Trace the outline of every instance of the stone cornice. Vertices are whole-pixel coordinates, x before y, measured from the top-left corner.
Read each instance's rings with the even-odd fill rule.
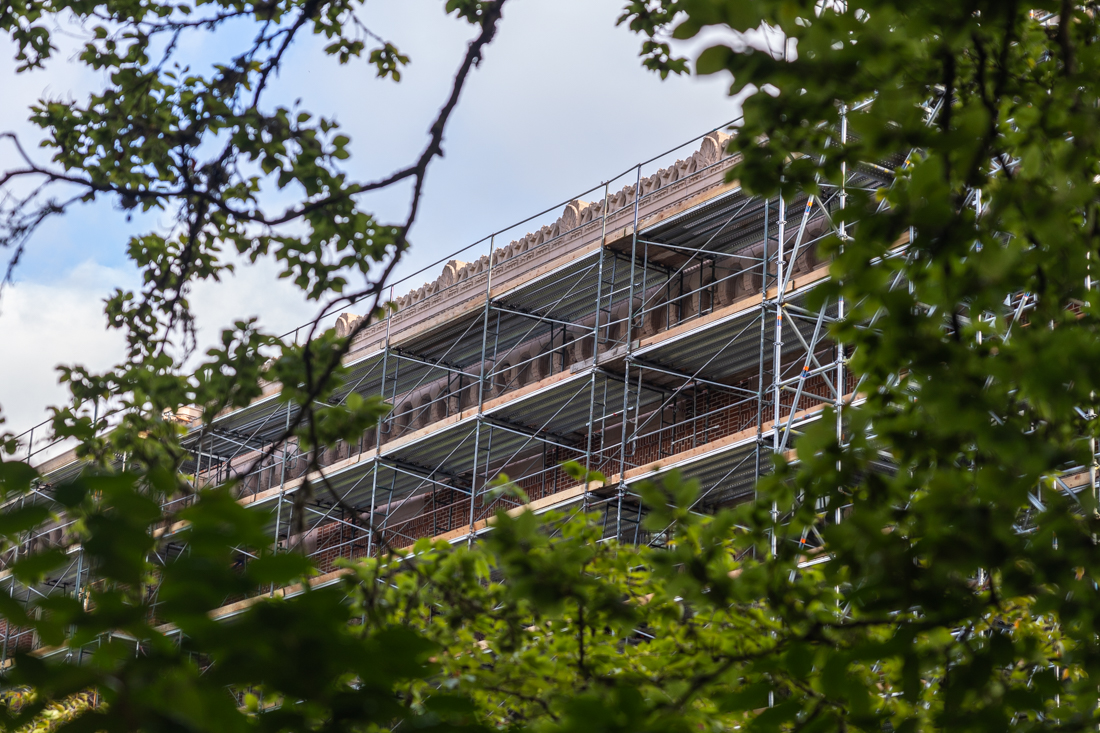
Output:
[[[603,215],[606,203],[602,200],[592,203],[576,200],[569,202],[555,222],[493,251],[491,264],[494,289],[531,269],[576,251],[598,239],[604,228]],[[398,310],[390,318],[389,328],[392,341],[399,341],[408,329],[420,326],[445,312],[452,318],[461,304],[484,294],[490,265],[490,255],[484,255],[473,262],[449,261],[435,280],[394,299]],[[686,190],[705,179],[709,186],[720,185],[729,162],[726,146],[730,136],[720,132],[713,132],[705,137],[696,153],[640,180],[638,187],[643,201],[640,219],[651,217],[671,203],[664,200],[669,197],[678,200],[691,193]],[[606,229],[608,234],[631,223],[637,191],[635,185],[631,184],[608,196],[606,204]],[[373,324],[358,335],[352,353],[382,345],[387,329],[386,321]],[[347,335],[362,317],[345,312],[336,320],[337,335]],[[555,244],[550,252],[541,246],[551,242]]]

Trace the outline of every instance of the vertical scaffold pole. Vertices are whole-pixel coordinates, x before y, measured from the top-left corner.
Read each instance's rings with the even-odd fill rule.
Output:
[[[376,441],[373,465],[370,511],[368,518],[368,534],[367,557],[372,556],[373,551],[374,529],[379,466],[383,417],[379,419],[375,432]],[[389,304],[393,302],[393,286],[391,285],[389,298],[385,307],[386,313],[386,332],[384,342],[381,385],[379,394],[384,398],[385,394],[388,369],[388,355],[390,348],[390,336],[393,311],[389,309]]]
[[[197,448],[196,467],[194,477],[194,486],[195,492],[199,490],[201,481],[203,458],[203,444],[206,428],[204,425],[200,430],[199,437],[197,441]]]
[[[83,565],[83,545],[77,551],[77,557],[73,596],[76,601],[82,605],[81,601]],[[75,634],[76,630],[75,624],[70,627],[70,635]]]
[[[786,207],[781,188],[779,194],[778,230],[777,234],[778,240],[776,250],[776,287],[775,310],[776,314],[773,353],[773,394],[774,406],[773,451],[778,454],[781,443],[780,432],[781,426],[781,358],[783,327],[783,311],[784,295],[783,291],[784,273],[784,251],[786,224]],[[771,536],[771,550],[773,557],[777,551],[777,539],[775,527],[778,521],[778,505],[773,501],[771,510],[773,525]]]
[[[640,181],[641,163],[637,166],[634,205],[628,292],[628,300],[626,310],[626,322],[623,331],[626,336],[624,363],[624,374],[621,425],[620,466],[617,493],[616,522],[616,541],[621,537],[622,507],[626,489],[625,477],[626,471],[626,453],[628,422],[630,403],[630,362],[633,338],[633,319],[636,254],[640,200],[642,195]]]
[[[285,488],[286,470],[289,444],[290,406],[288,402],[282,449],[282,456],[280,478],[280,489],[277,501],[276,522],[274,533],[273,553],[278,554],[281,529],[281,520],[282,508],[285,498]],[[269,595],[274,595],[275,584],[272,583],[269,590]],[[201,460],[201,435],[200,437],[200,462]]]
[[[838,341],[836,350],[837,354],[836,377],[837,386],[836,433],[838,444],[843,445],[844,436],[843,429],[843,409],[845,397],[846,373],[845,369],[846,351],[843,343]],[[841,241],[841,252],[847,237],[847,229],[845,212],[847,200],[847,161],[843,159],[841,165],[841,180],[840,203],[841,214],[838,229]],[[841,108],[841,129],[840,133],[842,150],[847,142],[847,106]],[[842,322],[846,315],[846,304],[842,292],[838,297],[838,321]],[[841,508],[838,504],[835,510],[834,517],[834,522],[839,523],[841,519]],[[839,473],[841,467],[839,459],[836,466]]]
[[[770,222],[770,198],[766,198],[764,204],[764,227],[763,246],[760,265],[761,269],[761,286],[760,337],[758,369],[757,416],[757,435],[755,457],[755,482],[759,482],[762,468],[763,430],[765,394],[764,373],[767,315],[768,267],[768,257]],[[754,482],[754,499],[757,490]]]
[[[1097,439],[1090,435],[1089,442],[1090,455],[1089,460],[1089,486],[1094,505],[1096,506],[1098,498],[1098,482]],[[1085,298],[1088,298],[1093,288],[1093,280],[1091,276],[1091,250],[1085,253],[1086,260],[1085,275]],[[1090,405],[1087,415],[1091,428],[1097,416],[1095,405],[1095,392],[1090,392]]]
[[[0,665],[6,665],[8,657],[9,640],[11,633],[11,623],[10,619],[5,619],[4,625],[5,625],[4,631],[3,646],[0,652]],[[13,577],[9,579],[9,599],[14,600],[15,581]],[[18,546],[15,547],[15,559],[18,559]]]
[[[582,504],[582,511],[588,512],[590,503],[590,483],[587,474],[591,472],[593,436],[595,421],[594,408],[595,404],[600,318],[602,302],[603,268],[605,253],[607,221],[609,202],[609,181],[605,182],[601,216],[602,216],[600,245],[598,251],[596,305],[592,335],[593,341],[593,366],[590,378],[590,398],[586,446],[585,469],[586,474],[584,481]],[[563,327],[563,345],[566,338],[566,333]]]
[[[475,534],[475,516],[476,508],[478,460],[480,448],[480,433],[484,402],[487,339],[490,308],[495,238],[495,234],[490,237],[490,241],[482,332],[481,357],[479,371],[478,394],[478,405],[475,420],[475,436],[473,460],[473,467],[471,473],[469,526],[468,544],[472,545]],[[486,470],[489,465],[486,461]]]

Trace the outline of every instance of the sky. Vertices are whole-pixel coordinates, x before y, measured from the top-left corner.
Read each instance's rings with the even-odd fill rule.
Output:
[[[638,37],[614,24],[624,0],[511,0],[482,64],[471,76],[444,138],[444,157],[431,163],[417,223],[409,235],[413,247],[397,276],[413,276],[397,288],[398,295],[436,277],[436,270],[414,275],[418,269],[619,175],[636,164],[689,141],[737,117],[740,105],[728,96],[729,77],[662,79],[640,66]],[[20,432],[48,417],[47,407],[64,401],[65,391],[58,382],[57,365],[79,363],[102,370],[122,356],[121,335],[107,329],[101,302],[117,287],[136,287],[139,278],[124,254],[128,237],[159,225],[155,217],[133,219],[104,199],[75,209],[37,231],[0,302],[0,407],[7,419],[4,429]],[[472,28],[443,14],[443,0],[378,0],[367,4],[363,16],[372,31],[393,42],[412,59],[400,84],[379,80],[365,63],[339,67],[321,53],[322,41],[312,37],[294,48],[271,96],[287,106],[300,99],[303,108],[338,121],[352,141],[348,172],[363,179],[376,178],[414,161],[427,140],[427,129],[447,95]],[[220,284],[198,286],[192,297],[202,338],[210,339],[233,320],[256,315],[269,330],[286,332],[312,318],[314,309],[278,278],[272,264],[244,267]],[[0,132],[17,132],[33,151],[34,131],[26,121],[29,106],[39,99],[80,99],[104,80],[74,64],[66,51],[45,71],[16,75],[12,46],[0,40]],[[186,42],[180,56],[198,66],[214,57],[225,58],[234,39],[232,33]],[[397,189],[368,200],[382,220],[404,220],[409,189]],[[556,218],[556,211],[531,224],[513,228],[503,237],[504,243]],[[11,147],[0,143],[0,171],[17,163]],[[652,172],[662,162],[692,154],[696,142],[642,170]],[[633,172],[613,183],[613,190],[633,181]],[[484,246],[460,260],[486,253]]]

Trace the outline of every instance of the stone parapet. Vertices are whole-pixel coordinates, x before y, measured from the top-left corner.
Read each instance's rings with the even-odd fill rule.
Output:
[[[641,192],[637,214],[639,222],[650,223],[672,207],[724,184],[726,173],[737,161],[724,152],[729,135],[715,131],[704,138],[700,147],[693,155],[641,180],[638,186],[632,184],[607,197],[606,212],[604,199],[593,203],[575,200],[568,203],[560,217],[553,223],[493,251],[491,264],[488,253],[474,262],[448,261],[437,279],[394,299],[397,310],[390,318],[388,326],[391,343],[397,343],[437,323],[439,316],[466,312],[465,306],[484,301],[491,268],[493,296],[497,297],[529,280],[530,273],[543,271],[549,265],[565,262],[597,247],[605,234],[609,240],[630,236],[633,232],[637,187]],[[379,348],[386,338],[387,322],[380,321],[363,330],[357,337],[352,349],[352,356]],[[344,313],[337,322],[337,334],[348,334],[361,317]]]

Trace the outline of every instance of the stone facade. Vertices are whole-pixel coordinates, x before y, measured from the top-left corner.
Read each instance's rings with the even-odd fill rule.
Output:
[[[570,201],[555,222],[493,251],[472,262],[449,261],[435,280],[394,299],[398,310],[390,323],[391,339],[408,329],[484,294],[491,268],[493,289],[507,287],[511,281],[538,267],[572,252],[580,253],[602,238],[605,230],[610,235],[633,223],[639,189],[643,200],[638,215],[640,221],[658,214],[662,208],[722,183],[722,175],[706,176],[703,181],[693,175],[711,167],[720,175],[735,161],[724,151],[730,135],[715,132],[705,137],[696,153],[641,180],[639,186],[629,185],[597,202]],[[376,323],[361,332],[356,341],[354,353],[379,348],[386,331],[386,323]],[[336,328],[339,335],[347,335],[362,317],[344,313],[338,318]]]

